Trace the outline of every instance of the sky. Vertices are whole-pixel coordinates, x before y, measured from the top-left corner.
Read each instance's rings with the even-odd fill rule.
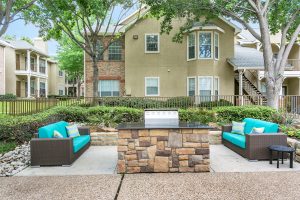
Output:
[[[10,24],[6,33],[4,34],[7,35],[16,36],[16,38],[19,38],[23,36],[31,38],[35,38],[39,36],[38,30],[39,32],[39,28],[31,24],[24,24],[26,23],[22,20],[18,20]],[[52,56],[56,54],[56,49],[57,51],[58,44],[56,41],[52,40],[50,41],[48,41],[48,47],[49,55]]]

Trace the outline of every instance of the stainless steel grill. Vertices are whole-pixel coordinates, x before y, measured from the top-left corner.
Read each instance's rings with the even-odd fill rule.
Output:
[[[144,116],[145,124],[146,126],[161,125],[169,125],[178,126],[179,124],[179,119],[178,110],[172,109],[174,110],[168,109],[146,109],[148,110],[144,110]]]

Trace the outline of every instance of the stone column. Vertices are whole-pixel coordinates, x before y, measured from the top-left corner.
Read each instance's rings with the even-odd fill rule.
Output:
[[[46,79],[45,84],[45,96],[47,99],[48,95],[48,79]]]
[[[37,83],[37,96],[39,99],[40,95],[40,78],[39,77],[36,79]]]
[[[244,70],[239,70],[239,95],[240,99],[239,97],[240,101],[240,105],[243,105],[243,78]]]
[[[30,91],[31,87],[31,83],[30,79],[31,81],[31,76],[29,75],[27,75],[27,98],[30,98],[31,96],[31,89]]]
[[[30,54],[31,54],[30,50],[27,50],[27,61],[26,65],[27,67],[27,71],[30,72],[31,70],[31,64],[30,61],[31,63],[30,58]]]
[[[40,57],[41,56],[37,55],[37,73],[40,73]]]

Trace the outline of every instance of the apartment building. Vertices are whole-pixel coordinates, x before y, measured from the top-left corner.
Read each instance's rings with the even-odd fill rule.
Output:
[[[31,43],[22,40],[10,41],[0,40],[0,94],[14,94],[18,97],[22,98],[41,97],[46,97],[49,95],[65,95],[65,73],[59,69],[57,61],[52,60],[48,54],[48,49],[47,42],[45,42],[40,38],[35,38],[32,45]]]
[[[181,44],[172,41],[174,35],[184,23],[183,19],[173,20],[173,29],[170,34],[160,34],[161,21],[150,17],[143,17],[133,26],[129,26],[131,22],[135,20],[137,15],[133,14],[124,20],[121,25],[127,28],[123,38],[113,44],[105,51],[103,56],[99,56],[98,68],[99,68],[98,96],[102,97],[107,96],[157,97],[195,96],[228,95],[248,95],[252,96],[263,95],[266,90],[264,80],[264,68],[263,55],[261,51],[261,45],[258,41],[251,38],[251,34],[244,31],[222,17],[204,23],[204,19],[194,23],[190,31],[184,34]],[[286,77],[281,94],[299,95],[300,85],[299,81],[300,73],[298,64],[300,57],[299,44],[296,44],[291,53],[285,73]],[[89,56],[85,54],[85,95],[89,97],[93,96],[93,83],[92,64]],[[274,42],[273,51],[278,51],[278,43]],[[108,45],[104,42],[99,44],[100,49]],[[279,36],[271,36],[275,40]],[[254,102],[255,98],[248,101]]]

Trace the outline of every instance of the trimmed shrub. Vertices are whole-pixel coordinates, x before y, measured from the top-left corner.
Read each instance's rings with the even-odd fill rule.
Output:
[[[12,94],[6,94],[4,95],[0,95],[0,100],[13,100],[17,98],[16,95]]]
[[[165,106],[164,107],[172,108],[171,107],[177,108],[179,107],[183,109],[189,108],[193,106],[194,104],[194,99],[193,99],[190,97],[172,97],[174,98],[169,98],[164,104]]]
[[[226,123],[234,121],[241,121],[245,118],[253,118],[268,121],[274,121],[273,118],[278,112],[276,110],[269,107],[261,106],[233,106],[231,107],[218,107],[213,109],[214,113],[215,111],[217,116],[217,121],[220,122]]]
[[[234,105],[230,102],[226,100],[222,99],[221,99],[217,101],[215,101],[203,102],[199,104],[199,107],[211,108],[213,107],[228,106],[232,106]]]
[[[207,110],[194,108],[192,109],[180,109],[179,111],[179,115],[180,121],[193,122],[199,122],[205,124],[209,123],[210,122],[216,122],[215,112],[214,114],[214,112],[210,110]]]

